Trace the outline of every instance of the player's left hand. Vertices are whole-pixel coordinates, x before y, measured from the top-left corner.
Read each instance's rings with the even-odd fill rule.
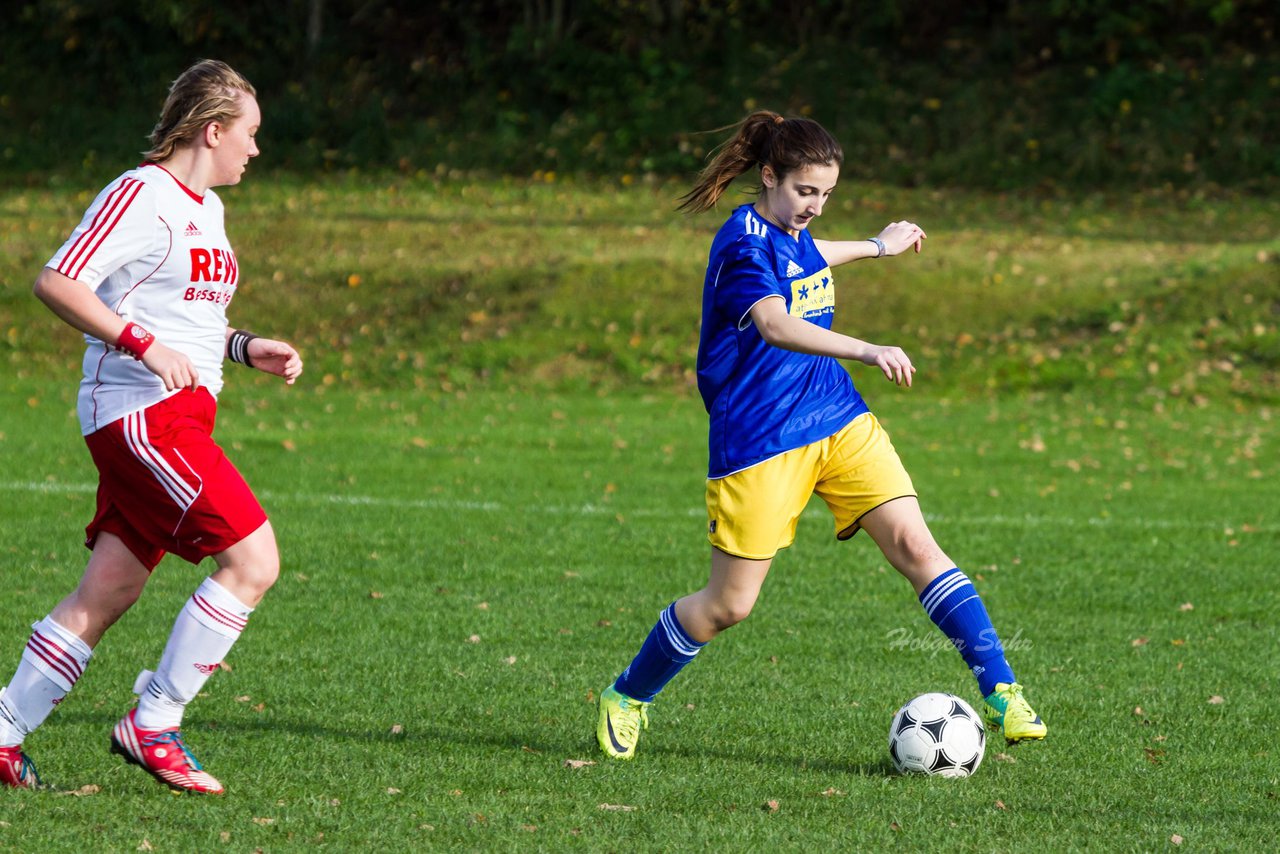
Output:
[[[259,337],[250,341],[247,348],[247,354],[254,367],[265,372],[284,378],[287,384],[292,385],[303,371],[303,362],[299,353],[287,342]]]
[[[922,251],[923,241],[928,237],[917,224],[908,221],[892,222],[882,230],[878,237],[885,245],[885,255],[899,255],[909,248],[913,248],[917,254]]]
[[[909,357],[900,347],[892,346],[874,346],[864,360],[866,364],[879,368],[888,380],[898,385],[911,386],[913,377],[916,370]]]

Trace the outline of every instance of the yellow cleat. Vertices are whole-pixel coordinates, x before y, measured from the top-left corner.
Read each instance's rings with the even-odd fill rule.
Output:
[[[1043,739],[1047,733],[1047,727],[1031,707],[1022,694],[1022,686],[1017,683],[998,683],[993,691],[984,700],[983,716],[988,725],[1001,732],[1009,743],[1013,743],[1025,740],[1036,740]]]
[[[598,742],[603,752],[611,758],[627,760],[632,758],[641,730],[648,727],[647,709],[652,703],[635,700],[617,691],[612,684],[602,692],[599,702],[599,717],[597,731]]]

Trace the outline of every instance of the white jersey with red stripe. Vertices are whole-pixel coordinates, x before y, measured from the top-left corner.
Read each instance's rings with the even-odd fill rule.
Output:
[[[161,166],[147,163],[118,177],[98,195],[75,230],[46,266],[89,287],[110,310],[152,332],[158,341],[188,356],[199,373],[199,382],[215,396],[221,391],[226,329],[226,309],[238,287],[238,266],[224,230],[224,207],[212,190],[199,197]],[[139,361],[88,334],[77,410],[84,435],[168,397],[162,381]]]

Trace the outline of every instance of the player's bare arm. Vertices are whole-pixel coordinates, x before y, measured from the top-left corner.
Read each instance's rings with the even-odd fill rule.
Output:
[[[767,297],[751,308],[751,317],[762,337],[770,345],[798,352],[858,361],[881,370],[887,379],[897,384],[911,386],[915,368],[904,351],[898,347],[872,344],[819,326],[788,314],[784,300],[780,297]]]
[[[49,267],[45,267],[37,278],[33,292],[53,313],[75,329],[109,344],[115,344],[128,323],[125,319],[116,314],[100,301],[89,287],[81,282],[61,274]],[[198,371],[186,355],[156,341],[148,347],[141,360],[147,368],[164,382],[166,390],[170,391],[181,388],[195,389],[199,383]]]
[[[885,227],[876,238],[853,241],[829,241],[815,239],[814,243],[830,266],[835,267],[851,261],[867,258],[875,258],[881,256],[880,243],[884,246],[883,256],[896,256],[911,248],[920,253],[927,235],[917,224],[907,221],[893,222]]]

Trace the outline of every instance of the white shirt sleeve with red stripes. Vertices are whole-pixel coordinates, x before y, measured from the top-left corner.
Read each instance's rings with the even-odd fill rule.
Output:
[[[147,184],[127,173],[103,190],[94,201],[71,236],[48,265],[63,275],[95,287],[107,276],[129,263],[148,255],[155,241],[156,193]]]

